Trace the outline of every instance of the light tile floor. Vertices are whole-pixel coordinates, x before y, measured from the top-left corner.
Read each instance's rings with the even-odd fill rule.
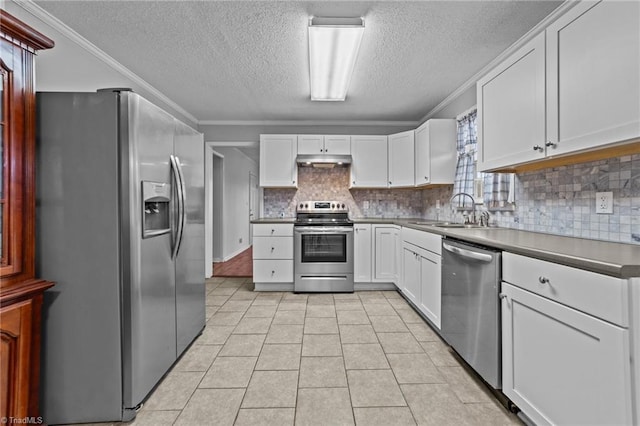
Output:
[[[213,278],[207,281],[207,327],[159,385],[130,425],[140,426],[187,425],[439,425],[521,425],[520,420],[505,410],[485,387],[396,291],[359,292],[352,294],[255,293],[250,278]]]

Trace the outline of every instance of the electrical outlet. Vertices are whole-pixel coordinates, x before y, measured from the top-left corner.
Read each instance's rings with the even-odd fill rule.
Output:
[[[596,192],[596,203],[595,207],[596,211],[596,214],[613,214],[613,192]]]

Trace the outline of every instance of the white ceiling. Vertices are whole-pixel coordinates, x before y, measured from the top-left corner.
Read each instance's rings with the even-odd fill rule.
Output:
[[[36,3],[160,91],[204,124],[211,121],[418,121],[466,81],[555,9],[562,2],[545,0],[531,1],[388,1],[384,2],[304,1],[68,1],[47,0]],[[307,35],[308,17],[313,16],[364,16],[366,29],[350,89],[345,102],[312,102],[309,98]]]

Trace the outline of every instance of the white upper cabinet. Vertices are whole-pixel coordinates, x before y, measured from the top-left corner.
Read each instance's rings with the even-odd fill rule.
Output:
[[[296,163],[297,149],[297,135],[260,135],[260,186],[265,187],[286,187],[297,188],[297,167]]]
[[[414,130],[388,135],[388,163],[389,187],[411,187],[415,186],[414,158]]]
[[[326,154],[343,155],[347,155],[351,154],[351,136],[347,135],[324,135],[324,149]]]
[[[427,121],[415,130],[415,186],[442,184],[453,184],[454,182],[456,163],[456,120],[452,119],[432,119]]]
[[[602,1],[579,3],[546,29],[547,67],[547,136],[552,148],[548,155],[562,154],[640,137],[640,1]]]
[[[324,153],[324,137],[321,135],[297,135],[297,153],[301,155],[307,155],[320,154]]]
[[[351,174],[351,181],[350,188],[356,188],[360,187],[369,188],[388,188],[388,175],[387,171],[388,165],[387,136],[371,135],[373,136],[351,136],[351,151],[352,155]]]
[[[297,153],[303,155],[323,154],[348,155],[351,153],[350,141],[351,137],[348,135],[298,135],[297,149],[298,149]]]
[[[479,170],[484,171],[510,168],[554,156],[580,153],[632,141],[640,136],[640,22],[640,1],[581,1],[551,24],[540,34],[477,82]],[[589,159],[599,158],[594,153]]]
[[[544,32],[529,42],[477,82],[478,169],[482,171],[496,169],[543,158],[545,153],[545,38]]]

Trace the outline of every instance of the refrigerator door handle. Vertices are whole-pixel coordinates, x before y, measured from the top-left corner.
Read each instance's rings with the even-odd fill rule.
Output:
[[[184,182],[180,163],[178,157],[171,155],[170,157],[174,180],[176,185],[178,199],[177,228],[173,248],[172,258],[175,259],[179,251],[183,236],[185,216],[185,193]]]

